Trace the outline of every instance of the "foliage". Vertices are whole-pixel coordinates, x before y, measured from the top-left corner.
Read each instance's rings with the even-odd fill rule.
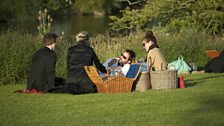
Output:
[[[40,10],[38,14],[39,14],[38,18],[39,22],[39,26],[37,27],[38,29],[39,34],[41,37],[45,36],[43,35],[51,31],[52,28],[53,18],[51,18],[51,16],[46,12],[48,12],[46,8],[42,11]]]
[[[72,0],[38,0],[40,1],[32,0],[20,0],[15,2],[14,0],[1,0],[0,3],[0,21],[3,20],[8,22],[9,21],[16,20],[16,21],[20,20],[22,21],[27,20],[34,19],[34,18],[38,12],[38,11],[43,9],[46,8],[52,13],[53,12],[58,12],[64,9],[70,8],[69,7],[74,4],[73,3]]]
[[[67,49],[73,45],[73,43],[72,43],[73,41],[69,41],[69,38],[65,36],[64,32],[62,32],[60,36],[59,34],[59,38],[57,40],[55,51],[55,52],[57,56],[56,71],[56,76],[59,77],[66,78],[67,74]]]
[[[191,63],[193,62],[197,64],[198,66],[202,67],[211,59],[206,55],[205,51],[210,50],[217,49],[220,53],[224,48],[224,43],[223,45],[224,40],[223,37],[213,36],[206,32],[206,30],[195,30],[184,28],[178,33],[171,33],[163,32],[167,29],[164,30],[160,27],[156,27],[152,30],[154,31],[158,41],[159,45],[162,49],[168,61],[171,62],[178,59],[176,58],[181,55],[182,55],[187,62],[187,63]]]
[[[69,8],[74,4],[74,0],[40,0],[40,2],[39,2],[43,8],[47,8],[50,12],[55,12],[65,9]]]
[[[23,84],[0,86],[0,118],[1,126],[26,125],[32,125],[37,126],[41,125],[68,126],[74,125],[83,126],[99,126],[103,125],[108,126],[134,126],[138,125],[143,126],[149,126],[147,125],[157,126],[222,126],[224,122],[223,118],[224,94],[223,90],[224,74],[203,74],[199,75],[194,75],[184,76],[185,82],[187,88],[183,89],[161,90],[157,91],[153,90],[148,90],[144,92],[136,92],[117,94],[96,94],[80,95],[58,94],[24,94],[12,93],[14,90],[23,89],[27,86]]]
[[[222,34],[224,30],[224,2],[221,0],[215,0],[217,1],[211,0],[206,1],[204,0],[168,0],[170,1],[164,0],[148,0],[146,5],[141,9],[130,9],[128,8],[122,11],[123,17],[111,16],[112,23],[111,24],[111,29],[115,31],[130,31],[134,30],[143,29],[147,27],[158,26],[166,26],[170,30],[174,31],[178,31],[185,27],[196,29],[205,29],[210,32],[214,34]]]
[[[111,11],[110,9],[111,9],[113,5],[113,1],[115,0],[99,0],[95,1],[91,0],[85,0],[85,2],[82,1],[84,0],[76,0],[73,7],[72,8],[82,13],[87,14],[91,14],[95,11],[99,12],[104,14]]]
[[[11,0],[1,0],[0,3],[0,21],[2,20],[6,21],[21,20],[26,20],[30,19],[34,17],[35,13],[37,10],[35,4],[31,3],[33,2],[29,0],[21,0],[17,1]]]
[[[121,18],[116,17],[118,16],[110,16],[110,19],[114,22],[110,23],[110,29],[112,29],[112,30],[117,32],[122,31],[131,32],[136,29],[139,29],[141,25],[139,24],[142,24],[140,19],[142,18],[142,15],[139,14],[140,11],[138,10],[131,10],[131,9],[127,7],[126,9],[122,11],[123,15],[123,17]]]
[[[69,11],[75,11],[86,14],[90,14],[96,11],[103,13],[110,12],[110,10],[113,6],[114,4],[114,0],[99,0],[95,1],[91,0],[84,0],[86,1],[80,0],[46,0],[41,0],[40,3],[41,6],[48,9],[51,12],[57,12],[61,10],[69,9]]]
[[[23,82],[25,82],[27,77],[28,72],[30,68],[32,57],[32,56],[38,49],[42,47],[41,42],[43,37],[39,36],[34,36],[30,34],[25,33],[22,31],[15,31],[11,29],[11,30],[5,32],[0,35],[0,50],[2,50],[0,53],[0,77],[1,75],[0,81],[0,85],[5,84]],[[65,77],[67,72],[66,69],[66,59],[67,51],[66,49],[72,45],[68,43],[67,39],[64,38],[64,33],[62,33],[59,37],[57,41],[56,52],[58,61],[56,65],[56,67],[57,75]]]
[[[200,31],[189,29],[184,29],[179,33],[168,33],[160,27],[155,27],[153,30],[156,37],[157,37],[158,43],[166,58],[170,62],[176,60],[178,56],[182,55],[187,63],[191,63],[192,62],[196,63],[200,67],[202,67],[210,60],[204,51],[208,50],[215,49],[221,52],[224,48],[223,41],[224,41],[223,37],[218,36],[214,37],[209,34],[205,31]],[[18,82],[26,80],[27,73],[29,69],[33,53],[42,46],[40,42],[42,38],[39,36],[35,36],[18,31],[11,30],[1,34],[0,39],[0,50],[2,50],[0,53],[0,85],[5,84]],[[141,43],[143,34],[144,33],[139,31],[124,37],[120,36],[116,36],[116,38],[110,36],[109,33],[105,35],[99,34],[95,36],[91,37],[90,42],[101,62],[103,63],[107,58],[120,56],[120,55],[126,48],[131,49],[136,52],[136,60],[140,60],[145,59],[147,54],[143,48]],[[69,40],[69,38],[64,36],[64,33],[62,33],[57,41],[57,43],[55,51],[57,55],[56,75],[61,77],[66,78],[67,72],[67,49],[75,43]]]
[[[0,35],[0,62],[0,85],[3,84],[13,83],[20,82],[26,80],[28,70],[31,63],[32,55],[40,46],[40,45],[37,38],[29,34],[24,33],[20,31],[16,31],[10,30]]]
[[[35,22],[35,18],[39,10],[42,10],[46,8],[51,15],[55,15],[66,14],[70,13],[73,14],[94,14],[102,16],[104,14],[112,13],[113,8],[120,9],[119,2],[118,2],[114,0],[96,0],[98,1],[90,0],[84,0],[86,1],[80,0],[20,0],[15,2],[14,0],[0,0],[0,23],[12,23],[20,21],[26,21]]]
[[[103,62],[104,61],[108,58],[112,57],[116,57],[120,56],[121,52],[122,54],[125,49],[131,49],[135,51],[136,55],[136,59],[138,59],[142,57],[142,56],[145,57],[145,52],[143,52],[142,47],[139,40],[140,40],[140,36],[133,34],[130,35],[125,37],[117,36],[114,38],[109,35],[109,33],[108,33],[105,35],[99,34],[95,36],[95,37],[91,39],[91,44],[95,51],[98,54],[99,60],[100,58]]]

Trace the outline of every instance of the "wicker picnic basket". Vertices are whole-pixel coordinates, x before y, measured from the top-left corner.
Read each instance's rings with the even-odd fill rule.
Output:
[[[151,85],[153,90],[154,89],[172,89],[177,87],[177,71],[175,70],[165,70],[163,71],[150,71]]]

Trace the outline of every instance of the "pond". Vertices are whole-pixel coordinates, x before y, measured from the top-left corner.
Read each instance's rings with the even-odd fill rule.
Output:
[[[71,16],[66,16],[56,17],[53,26],[53,31],[56,33],[61,33],[63,30],[65,33],[66,34],[71,35],[83,30],[87,31],[92,34],[105,33],[108,28],[108,25],[109,21],[108,17],[101,17],[87,16],[73,15],[69,15]]]
[[[87,31],[91,34],[105,33],[108,28],[109,20],[107,16],[103,16],[99,17],[91,16],[73,15],[65,15],[61,16],[53,17],[53,27],[52,31],[56,33],[56,34],[60,34],[61,32],[65,32],[65,35],[69,35],[69,36],[77,33],[78,32],[83,30]],[[4,23],[0,25],[1,29],[1,31],[3,31],[9,28],[9,27],[14,28],[20,29],[24,30],[29,33],[36,34],[37,32],[38,21],[33,20],[29,20],[27,21],[14,21],[11,23],[10,24]]]

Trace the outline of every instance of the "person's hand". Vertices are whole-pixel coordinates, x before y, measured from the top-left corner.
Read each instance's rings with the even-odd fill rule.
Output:
[[[113,59],[108,63],[108,67],[110,67],[118,61],[115,57],[114,59]]]

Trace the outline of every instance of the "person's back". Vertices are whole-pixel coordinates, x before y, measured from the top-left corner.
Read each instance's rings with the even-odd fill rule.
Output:
[[[42,48],[35,52],[32,59],[32,64],[28,75],[27,82],[27,90],[31,90],[34,89],[38,91],[42,91],[47,92],[47,91],[55,86],[55,70],[56,58],[56,54],[51,50],[54,48],[57,36],[55,34],[51,33],[52,34],[46,34],[45,37],[46,40],[44,40],[45,43],[45,47]]]
[[[92,48],[88,47],[81,43],[79,44],[69,48],[68,51],[68,62],[67,60],[68,73],[71,74],[74,72],[82,72],[84,70],[83,66],[89,66],[93,65],[92,62],[93,51]]]
[[[222,51],[222,52],[219,56],[214,58],[208,62],[209,63],[205,65],[205,72],[210,72],[219,73],[223,73],[224,71],[224,51]]]
[[[155,48],[151,49],[148,53],[148,56],[147,56],[149,60],[150,61],[147,61],[152,63],[154,68],[160,70],[166,70],[167,63],[163,54],[159,48]]]
[[[68,49],[67,64],[68,73],[67,78],[66,85],[71,89],[70,92],[70,93],[74,94],[87,93],[94,93],[95,91],[94,85],[93,83],[88,76],[85,70],[84,71],[84,66],[92,66],[93,64],[94,63],[97,69],[104,73],[106,73],[106,69],[105,68],[100,62],[93,49],[89,46],[88,37],[88,36],[81,32],[76,36],[78,36],[80,34],[85,39],[81,40],[83,39],[77,41],[78,44]]]
[[[68,54],[68,59],[67,63],[68,71],[68,76],[67,83],[80,84],[86,84],[91,83],[91,82],[86,73],[84,69],[84,66],[92,66],[93,64],[93,57],[95,54],[95,53],[92,48],[87,46],[82,43],[79,44],[74,46],[70,48],[69,47]],[[100,65],[100,62],[96,63],[95,62],[96,67],[102,71],[105,72],[105,68]],[[86,79],[83,79],[84,78]]]

